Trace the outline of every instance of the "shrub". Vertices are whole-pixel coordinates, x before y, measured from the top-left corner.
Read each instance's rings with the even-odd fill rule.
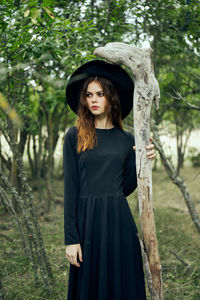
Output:
[[[190,147],[192,148],[189,148],[189,153],[188,157],[191,162],[194,168],[195,167],[200,167],[200,153],[198,149],[194,147]]]

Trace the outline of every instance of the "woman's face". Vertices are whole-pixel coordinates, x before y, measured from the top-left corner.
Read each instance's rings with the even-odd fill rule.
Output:
[[[107,100],[104,94],[103,90],[101,86],[98,82],[94,81],[93,81],[89,83],[86,92],[86,100],[90,111],[93,115],[98,116],[104,114],[105,114],[105,109],[107,104]]]

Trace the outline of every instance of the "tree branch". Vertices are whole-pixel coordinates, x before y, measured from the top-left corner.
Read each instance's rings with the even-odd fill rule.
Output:
[[[200,110],[200,106],[195,106],[197,105],[192,104],[183,97],[180,92],[174,91],[176,95],[176,96],[169,95],[174,99],[177,100],[182,100],[187,106],[185,107],[195,110]]]
[[[177,185],[181,192],[183,196],[189,212],[192,220],[194,223],[199,234],[200,234],[200,219],[198,214],[195,208],[195,206],[192,200],[188,189],[184,181],[181,177],[179,177],[172,162],[169,160],[164,152],[158,133],[158,130],[155,124],[152,124],[152,128],[153,134],[154,135],[153,142],[160,155],[160,157],[164,167],[173,183]]]

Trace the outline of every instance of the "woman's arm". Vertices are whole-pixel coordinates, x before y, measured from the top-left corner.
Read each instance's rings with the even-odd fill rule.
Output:
[[[123,181],[123,192],[125,196],[128,196],[136,189],[137,185],[136,165],[136,161],[135,152],[133,149],[133,147],[135,144],[134,136],[130,133],[130,138],[129,151],[124,164]]]
[[[130,142],[129,151],[125,161],[124,168],[124,176],[123,174],[124,181],[123,185],[124,189],[123,191],[125,196],[128,196],[136,189],[137,185],[136,165],[136,158],[134,149],[135,150],[136,150],[135,146],[135,142],[134,137],[130,132]],[[147,157],[152,160],[155,158],[155,154],[154,145],[151,143],[146,147],[147,153]],[[151,141],[152,143],[152,138],[150,138],[150,143]]]
[[[63,156],[64,178],[64,225],[65,245],[81,243],[80,242],[77,226],[77,205],[79,190],[79,184],[78,167],[76,154],[75,141],[74,137],[75,137],[74,127],[70,127],[65,136],[63,151]]]

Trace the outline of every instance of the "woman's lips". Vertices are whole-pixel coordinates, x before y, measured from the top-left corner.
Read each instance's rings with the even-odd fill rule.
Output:
[[[100,107],[96,106],[93,106],[91,108],[94,110],[96,110]]]

